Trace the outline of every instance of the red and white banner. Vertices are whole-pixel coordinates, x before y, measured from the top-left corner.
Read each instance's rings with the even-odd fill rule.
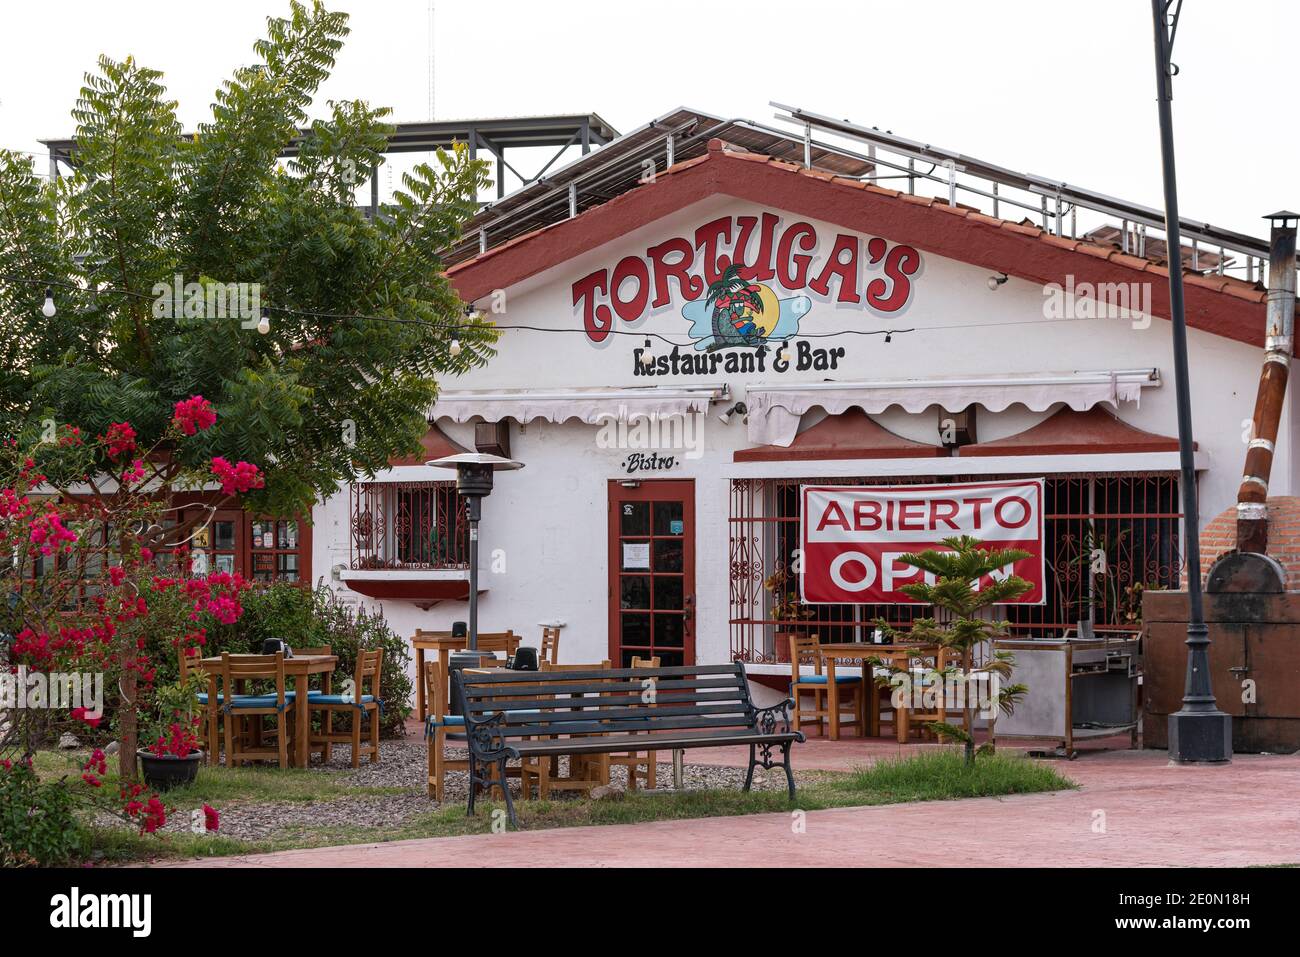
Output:
[[[801,559],[801,598],[808,604],[889,604],[916,603],[899,588],[933,578],[899,560],[903,554],[931,549],[944,550],[941,539],[965,534],[978,538],[988,548],[1018,548],[1032,555],[993,574],[998,580],[1014,573],[1034,585],[1013,603],[1042,605],[1045,601],[1043,542],[1043,480],[1031,480],[899,486],[802,486]]]

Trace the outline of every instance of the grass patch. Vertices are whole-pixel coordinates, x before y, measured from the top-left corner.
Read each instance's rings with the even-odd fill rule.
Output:
[[[852,792],[867,793],[882,800],[873,803],[886,803],[953,799],[1030,793],[1074,788],[1078,786],[1057,772],[1054,767],[1016,755],[1001,753],[980,756],[972,766],[967,764],[961,749],[953,748],[922,752],[906,758],[880,760],[870,767],[856,771],[834,786]]]
[[[521,829],[529,830],[757,814],[1030,793],[1076,788],[1050,765],[1012,754],[986,755],[967,767],[960,749],[930,750],[904,758],[880,760],[870,767],[851,773],[814,771],[801,773],[795,802],[789,802],[784,789],[744,793],[737,788],[701,790],[679,793],[630,793],[617,801],[563,800],[515,802]],[[490,833],[495,810],[504,808],[503,802],[484,800],[474,817],[467,817],[463,803],[450,804],[410,818],[398,825],[369,826],[364,822],[288,826],[265,839],[243,841],[216,835],[169,834],[145,837],[123,829],[97,829],[94,837],[96,858],[114,862],[231,855],[348,844]],[[346,785],[346,773],[250,768],[203,768],[195,785],[167,793],[167,803],[189,808],[205,801],[223,809],[238,803],[269,801],[324,801],[367,794],[410,793],[402,789],[360,788]],[[768,772],[769,778],[784,782],[780,770]]]

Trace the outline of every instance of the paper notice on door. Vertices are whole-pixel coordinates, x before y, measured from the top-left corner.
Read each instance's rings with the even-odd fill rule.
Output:
[[[624,543],[622,566],[624,570],[648,570],[650,566],[650,543]]]

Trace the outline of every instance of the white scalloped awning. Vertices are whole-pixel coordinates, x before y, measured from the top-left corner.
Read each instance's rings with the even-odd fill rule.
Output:
[[[957,412],[975,403],[997,413],[1018,402],[1032,411],[1045,411],[1062,402],[1079,412],[1106,401],[1117,407],[1121,401],[1139,401],[1142,388],[1160,385],[1159,370],[1152,369],[1012,375],[959,379],[915,379],[849,383],[832,382],[749,386],[747,394],[749,440],[756,445],[789,446],[795,438],[802,415],[817,407],[834,416],[855,407],[876,415],[895,405],[915,414],[935,405]]]
[[[445,418],[455,422],[466,422],[478,416],[489,423],[508,418],[524,423],[539,419],[559,423],[575,418],[585,423],[596,424],[615,419],[621,421],[652,415],[660,416],[708,411],[710,402],[726,398],[728,391],[725,385],[688,387],[598,388],[555,391],[542,390],[450,391],[440,393],[431,413],[432,421]]]

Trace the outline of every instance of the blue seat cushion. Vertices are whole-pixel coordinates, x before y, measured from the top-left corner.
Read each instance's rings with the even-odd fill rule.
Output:
[[[811,675],[801,675],[797,682],[800,684],[828,684],[828,679],[827,675],[809,674]],[[837,685],[846,684],[860,683],[862,679],[857,675],[849,675],[837,673],[835,677]]]
[[[209,693],[198,693],[196,697],[199,703],[206,706],[209,702]],[[220,703],[224,702],[224,694],[218,693],[217,698],[217,702]]]
[[[346,697],[341,694],[326,694],[312,690],[309,694],[309,705],[324,705],[343,706],[350,705],[355,706],[358,704],[350,697]],[[360,702],[362,706],[375,702],[374,695],[363,695]]]
[[[438,727],[463,729],[465,724],[464,716],[448,714],[443,716],[431,715],[427,718],[425,726],[425,738],[432,738]]]
[[[225,707],[230,708],[274,708],[278,706],[278,700],[275,694],[265,695],[234,695]],[[292,704],[297,694],[292,691],[285,691],[285,705]]]

